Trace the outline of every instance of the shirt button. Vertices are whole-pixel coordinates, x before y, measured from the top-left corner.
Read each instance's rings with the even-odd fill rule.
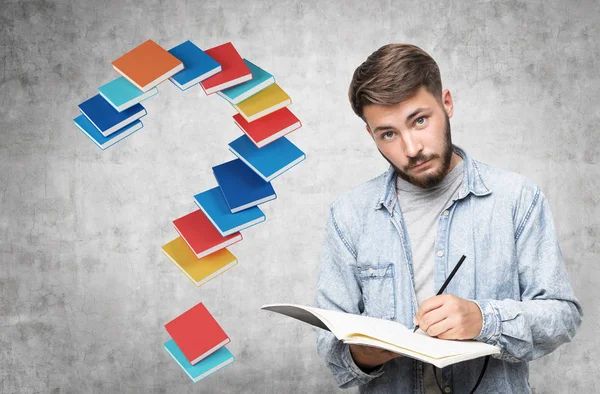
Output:
[[[449,393],[451,392],[451,388],[449,387],[445,387],[444,390],[445,393]]]
[[[441,250],[437,252],[437,255],[438,257],[442,257],[444,253],[443,254],[443,250],[442,252]]]
[[[449,216],[449,211],[447,210],[446,209],[443,213],[444,216]]]

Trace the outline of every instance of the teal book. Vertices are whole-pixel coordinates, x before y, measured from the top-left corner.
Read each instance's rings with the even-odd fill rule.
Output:
[[[193,196],[195,202],[223,237],[225,237],[259,223],[265,221],[266,217],[260,208],[256,206],[251,207],[235,213],[232,213],[219,186]]]
[[[231,352],[224,346],[219,349],[207,357],[203,359],[194,365],[191,364],[179,348],[173,339],[171,339],[163,344],[166,350],[185,372],[189,377],[195,383],[222,368],[232,363],[235,359]]]
[[[116,110],[120,112],[144,100],[157,94],[159,90],[155,87],[145,92],[143,92],[125,78],[124,77],[120,77],[103,85],[98,90],[101,96],[113,106]]]
[[[259,92],[274,83],[275,83],[275,78],[271,74],[247,60],[243,58],[243,60],[250,70],[252,74],[252,79],[243,83],[221,91],[216,93],[233,104],[237,104],[246,99]]]
[[[103,136],[97,128],[90,122],[88,118],[83,115],[79,115],[74,121],[77,127],[95,143],[99,147],[103,150],[113,145],[127,137],[143,127],[142,121],[137,120],[123,127],[116,132],[111,134],[107,137]]]

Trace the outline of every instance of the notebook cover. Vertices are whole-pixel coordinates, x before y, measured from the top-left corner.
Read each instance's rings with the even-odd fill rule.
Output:
[[[194,196],[195,202],[203,211],[222,235],[226,236],[236,231],[240,231],[265,220],[265,215],[259,208],[255,206],[236,213],[231,213],[226,201],[219,187],[214,188],[198,194]]]
[[[221,274],[236,265],[238,260],[227,248],[223,248],[213,253],[201,258],[196,257],[181,236],[162,246],[162,251],[196,286],[200,286]]]
[[[244,98],[248,98],[274,83],[275,83],[275,78],[269,73],[246,59],[243,60],[250,70],[252,75],[252,79],[248,81],[224,90],[218,92],[218,94],[230,102],[234,104],[241,102]]]
[[[213,353],[220,347],[230,342],[230,339],[202,302],[201,302],[167,323],[165,328],[189,362],[193,365],[199,361]]]
[[[99,92],[105,100],[111,104],[117,111],[122,111],[158,93],[158,88],[154,87],[146,92],[143,92],[125,78],[121,76],[116,79],[105,84],[98,88]]]
[[[152,88],[165,80],[183,68],[183,63],[178,59],[151,39],[150,39],[120,57],[111,63],[116,70],[144,92]]]
[[[107,137],[104,137],[92,123],[84,115],[80,115],[73,120],[78,128],[99,147],[104,150],[129,136],[143,127],[142,121],[137,120],[125,126]]]
[[[221,71],[221,65],[193,43],[189,39],[181,44],[167,51],[183,62],[184,69],[173,75],[170,79],[175,85],[184,90],[209,77]],[[186,87],[184,85],[191,85]]]
[[[244,134],[229,144],[229,148],[237,157],[241,159],[266,181],[270,181],[279,175],[305,159],[305,154],[284,136],[263,147],[259,148]]]
[[[234,106],[245,119],[250,122],[269,113],[273,112],[283,106],[288,106],[291,102],[290,97],[275,83]]]
[[[206,50],[206,53],[212,58],[221,64],[222,68],[221,72],[200,82],[200,83],[206,94],[211,94],[215,92],[247,81],[252,79],[252,73],[231,42],[226,43]]]
[[[163,344],[166,350],[179,365],[194,383],[206,377],[227,365],[231,364],[235,359],[231,352],[224,346],[203,360],[194,365],[191,364],[186,358],[173,339],[171,339]]]
[[[189,246],[198,259],[210,254],[211,249],[214,251],[231,245],[242,240],[242,234],[239,232],[223,237],[202,211],[199,209],[188,214],[173,221],[175,228]]]
[[[130,123],[146,115],[146,109],[139,103],[123,111],[119,112],[99,94],[96,95],[78,105],[80,110],[94,125],[105,137],[116,131],[120,128],[114,129],[115,126],[131,117]]]
[[[233,116],[234,121],[240,128],[252,141],[256,146],[260,148],[277,139],[301,127],[302,125],[299,119],[290,111],[288,107],[285,107],[252,122],[247,122],[239,113]],[[285,131],[280,135],[277,134]]]
[[[240,159],[236,159],[211,168],[217,181],[230,210],[234,212],[254,206],[275,199],[276,195],[275,191],[270,183],[265,181],[244,163]]]

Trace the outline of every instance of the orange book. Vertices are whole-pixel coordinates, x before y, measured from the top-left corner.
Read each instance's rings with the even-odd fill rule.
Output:
[[[151,89],[183,69],[183,62],[178,59],[151,39],[150,39],[120,57],[111,63],[114,69],[133,84],[139,89],[145,92]]]

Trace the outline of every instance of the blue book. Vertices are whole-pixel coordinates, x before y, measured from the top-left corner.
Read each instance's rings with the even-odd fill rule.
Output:
[[[119,112],[124,110],[158,93],[157,86],[145,92],[143,92],[125,78],[122,76],[101,86],[98,90],[102,97],[112,105]]]
[[[222,368],[227,365],[232,363],[235,359],[231,352],[224,346],[220,348],[210,355],[193,365],[188,361],[173,339],[171,339],[163,344],[167,351],[192,380],[195,383]]]
[[[229,150],[233,153],[267,182],[269,182],[289,169],[305,159],[305,154],[291,142],[287,138],[282,137],[259,149],[245,134],[229,144]]]
[[[235,213],[271,200],[273,200],[277,198],[275,191],[270,183],[265,181],[238,158],[211,168],[231,212]]]
[[[224,237],[264,221],[266,218],[263,212],[256,206],[244,210],[236,213],[231,212],[223,195],[219,187],[215,187],[194,196],[195,201],[198,206],[209,219],[222,236]]]
[[[137,120],[125,126],[114,133],[107,137],[103,136],[95,126],[83,115],[80,115],[74,119],[75,125],[103,150],[111,146],[127,137],[143,127],[142,121]]]
[[[237,104],[262,90],[275,82],[275,78],[269,73],[245,59],[243,59],[250,70],[252,74],[252,79],[243,83],[221,91],[216,93],[233,104]]]
[[[80,110],[100,132],[105,137],[116,132],[125,126],[139,119],[147,114],[145,108],[139,103],[123,111],[119,112],[99,94],[98,94],[78,105]]]
[[[185,90],[194,85],[222,71],[222,67],[219,63],[190,41],[188,40],[183,43],[167,51],[184,63],[184,69],[176,74],[169,78],[172,82],[182,90]]]

